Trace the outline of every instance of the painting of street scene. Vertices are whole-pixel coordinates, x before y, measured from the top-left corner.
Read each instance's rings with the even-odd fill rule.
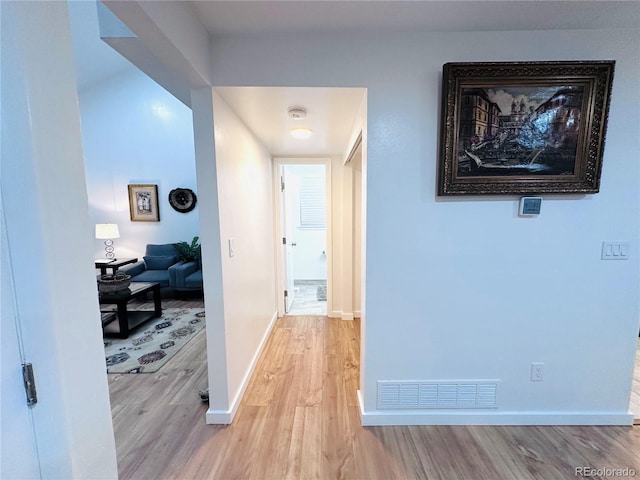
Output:
[[[584,87],[579,85],[525,86],[496,86],[492,88],[462,88],[458,113],[457,158],[457,177],[548,176],[569,176],[575,174],[583,105]]]

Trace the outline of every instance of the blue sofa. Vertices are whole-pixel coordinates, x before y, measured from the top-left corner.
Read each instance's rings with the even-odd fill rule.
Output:
[[[170,274],[170,285],[178,292],[202,291],[203,287],[202,271],[200,261],[196,261],[184,262],[171,269]]]
[[[160,282],[161,292],[168,293],[174,289],[170,281],[173,270],[184,264],[184,262],[178,260],[178,256],[173,244],[164,244],[158,245],[148,244],[146,248],[145,254],[142,261],[120,268],[119,271],[131,275],[131,282]]]

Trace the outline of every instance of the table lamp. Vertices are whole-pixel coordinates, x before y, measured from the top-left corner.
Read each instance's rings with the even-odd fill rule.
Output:
[[[118,224],[96,224],[95,233],[96,239],[103,239],[105,246],[105,258],[111,261],[116,260],[114,252],[113,239],[120,237],[119,233]]]

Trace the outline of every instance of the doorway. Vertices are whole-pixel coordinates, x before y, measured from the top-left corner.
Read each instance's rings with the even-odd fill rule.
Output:
[[[635,366],[632,381],[632,388],[631,392],[629,410],[633,415],[634,419],[633,421],[634,425],[640,425],[640,337],[636,338],[637,346],[635,360]]]
[[[278,169],[280,184],[280,231],[282,239],[281,253],[283,280],[283,307],[285,315],[327,315],[328,269],[327,174],[329,165],[322,159],[319,163],[287,163],[279,162]]]

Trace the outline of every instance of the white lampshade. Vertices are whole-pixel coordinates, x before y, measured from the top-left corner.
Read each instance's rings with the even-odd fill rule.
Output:
[[[96,239],[114,239],[120,237],[119,233],[118,224],[96,224],[95,231],[95,235]]]

